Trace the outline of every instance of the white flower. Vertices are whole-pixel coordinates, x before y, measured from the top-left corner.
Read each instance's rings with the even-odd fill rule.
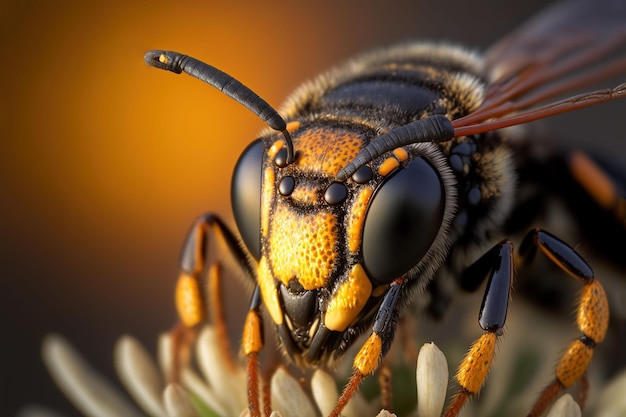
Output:
[[[133,401],[97,373],[62,336],[50,335],[44,340],[43,353],[44,361],[58,386],[82,414],[88,417],[128,416],[183,417],[226,416],[248,416],[246,393],[246,373],[241,365],[232,366],[231,359],[225,357],[219,346],[218,333],[208,324],[200,333],[195,345],[195,357],[198,370],[186,365],[180,372],[180,385],[167,383],[172,357],[172,336],[166,333],[160,337],[158,349],[158,365],[143,346],[131,336],[122,336],[115,347],[115,367],[121,381]],[[326,371],[316,370],[305,386],[280,365],[273,373],[270,383],[272,417],[314,417],[326,415],[331,411],[339,395],[335,378]],[[421,347],[418,357],[415,374],[417,386],[417,406],[410,416],[415,417],[439,417],[442,413],[449,383],[448,365],[444,354],[431,342]],[[608,386],[601,397],[596,417],[626,416],[626,373],[622,373]],[[396,415],[385,410],[381,410],[377,399],[368,401],[358,392],[342,412],[342,416],[351,417],[372,416],[387,417]],[[581,417],[581,410],[570,394],[564,394],[552,407],[546,417]],[[30,406],[22,411],[18,417],[60,417],[55,412]],[[462,415],[475,415],[476,408],[471,405],[462,411]]]
[[[424,417],[439,416],[443,408],[446,396],[446,391],[449,379],[449,375],[446,358],[442,352],[433,343],[423,345],[418,356],[416,371],[417,393],[418,400],[417,407],[417,417]]]

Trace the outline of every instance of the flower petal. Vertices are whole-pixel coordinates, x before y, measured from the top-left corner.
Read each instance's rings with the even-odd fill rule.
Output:
[[[200,417],[187,392],[184,388],[177,384],[168,384],[163,394],[164,401],[169,417]]]
[[[559,398],[554,404],[551,408],[550,411],[546,417],[581,417],[581,410],[578,404],[577,404],[569,393],[566,393]]]
[[[311,380],[311,389],[315,403],[321,412],[321,416],[329,415],[333,409],[339,397],[339,395],[334,377],[326,371],[318,368],[313,374]],[[366,415],[373,415],[380,409],[379,402],[375,401],[371,404],[367,402],[361,393],[357,391],[342,410],[341,415],[345,417],[358,417]]]
[[[131,403],[109,382],[96,372],[64,338],[58,335],[49,335],[44,339],[42,351],[44,362],[56,383],[68,398],[85,416],[92,417],[125,416],[131,417],[142,416],[141,412]]]
[[[447,362],[445,356],[434,343],[426,343],[421,348],[417,359],[416,376],[418,401],[417,408],[417,415],[420,417],[430,417],[441,416],[447,391],[449,374]]]
[[[598,401],[598,411],[594,414],[598,417],[603,417],[626,416],[626,371],[622,371],[619,375],[613,378],[603,390]]]
[[[199,399],[217,414],[222,416],[233,415],[228,413],[222,401],[217,395],[205,382],[199,375],[188,367],[183,367],[180,371],[180,381],[182,385],[190,391],[197,395]],[[171,333],[162,333],[159,339],[157,355],[160,366],[164,371],[167,376],[174,361],[173,358],[173,339]]]
[[[347,417],[357,417],[373,415],[379,410],[381,409],[380,404],[380,397],[377,398],[369,402],[364,398],[360,391],[357,391],[348,402],[340,415]]]
[[[196,350],[199,367],[211,387],[219,398],[228,399],[224,404],[229,410],[229,415],[237,416],[241,410],[247,408],[248,403],[247,398],[247,377],[244,368],[232,367],[231,363],[228,359],[223,357],[223,353],[219,346],[218,334],[213,326],[205,326],[200,333],[196,346]]]
[[[163,403],[162,394],[165,385],[161,375],[156,365],[145,348],[134,338],[130,336],[122,336],[116,345],[114,351],[114,362],[117,373],[120,379],[133,398],[149,415],[159,417],[168,417]]]
[[[311,389],[313,397],[323,416],[329,415],[332,411],[339,397],[334,378],[326,371],[319,369],[313,373],[311,380]]]
[[[272,409],[277,410],[283,417],[317,417],[317,413],[306,394],[296,379],[287,373],[284,368],[279,367],[271,378],[271,399]]]

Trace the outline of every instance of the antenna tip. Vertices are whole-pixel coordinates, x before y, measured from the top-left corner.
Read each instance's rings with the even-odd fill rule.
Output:
[[[162,50],[151,50],[144,55],[144,59],[147,64],[153,67],[170,71],[179,74],[182,72],[182,68],[180,64],[180,59],[183,55]]]

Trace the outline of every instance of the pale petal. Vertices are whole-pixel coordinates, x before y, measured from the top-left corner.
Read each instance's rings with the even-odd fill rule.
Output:
[[[608,384],[603,390],[598,401],[598,411],[595,413],[596,417],[615,417],[626,416],[626,371],[623,371]]]
[[[447,361],[444,354],[440,351],[434,343],[426,343],[421,347],[418,357],[416,371],[417,393],[418,400],[417,409],[417,415],[420,417],[441,417],[449,381],[449,375]]]
[[[272,409],[279,411],[283,417],[317,417],[317,414],[307,395],[302,388],[296,379],[291,376],[282,368],[278,368],[272,377],[271,382],[271,399]]]
[[[348,402],[341,414],[344,417],[357,417],[374,415],[377,411],[381,409],[380,404],[380,398],[376,398],[374,401],[369,402],[364,398],[360,391],[357,391]]]
[[[158,339],[157,346],[157,361],[161,370],[163,375],[171,375],[171,369],[173,363],[174,363],[173,340],[171,333],[167,332],[161,334]]]
[[[163,394],[165,406],[167,410],[169,417],[200,417],[200,415],[190,399],[189,395],[184,388],[177,384],[168,384]]]
[[[339,397],[339,395],[334,377],[324,370],[318,369],[313,374],[311,380],[311,390],[316,404],[320,411],[322,416],[329,415],[333,409]],[[349,401],[340,414],[344,417],[358,417],[368,415],[373,415],[381,408],[376,404],[369,404],[363,397],[361,393],[357,391]]]
[[[219,398],[229,399],[224,405],[229,409],[229,415],[237,416],[242,409],[246,408],[248,404],[247,395],[247,379],[246,372],[241,368],[230,366],[232,365],[228,359],[223,357],[222,351],[219,347],[218,335],[214,328],[206,325],[199,335],[196,348],[199,367],[208,382],[210,387],[214,390]]]
[[[563,395],[555,402],[550,411],[546,417],[581,417],[581,410],[578,404],[577,404],[569,393]]]
[[[216,413],[221,416],[233,415],[228,413],[223,402],[209,386],[205,382],[199,375],[188,367],[185,367],[180,370],[180,380],[182,385],[190,391],[197,395],[200,400]],[[170,374],[170,369],[173,362],[173,341],[171,333],[164,333],[159,337],[158,344],[157,356],[161,368],[166,375]]]
[[[181,381],[182,385],[192,392],[205,404],[217,414],[221,416],[235,416],[239,413],[232,414],[227,411],[225,404],[228,400],[228,398],[220,398],[202,379],[197,373],[189,369],[184,369],[181,374]]]
[[[130,417],[143,416],[141,412],[120,393],[117,389],[94,370],[88,364],[65,339],[57,335],[49,335],[44,340],[42,351],[44,362],[56,383],[68,398],[85,416],[94,417],[126,416]]]
[[[334,407],[339,397],[334,378],[326,371],[319,369],[313,373],[311,380],[311,390],[315,401],[323,416],[325,416],[330,414]]]
[[[383,409],[378,413],[376,417],[397,417],[396,414],[392,413],[387,410]]]
[[[149,415],[159,417],[166,417],[167,415],[162,398],[162,394],[164,387],[161,375],[156,365],[144,347],[134,338],[130,336],[124,336],[118,342],[115,347],[114,354],[114,362],[116,370],[120,379],[133,398]]]

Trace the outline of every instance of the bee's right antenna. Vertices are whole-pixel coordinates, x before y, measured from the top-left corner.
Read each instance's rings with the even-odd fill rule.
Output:
[[[287,164],[294,162],[294,149],[291,137],[286,128],[286,121],[268,103],[247,87],[233,77],[214,67],[189,56],[177,52],[157,50],[147,52],[144,58],[147,64],[160,69],[171,71],[178,74],[184,72],[211,85],[255,113],[259,117],[272,129],[279,131],[283,134],[287,148]]]

